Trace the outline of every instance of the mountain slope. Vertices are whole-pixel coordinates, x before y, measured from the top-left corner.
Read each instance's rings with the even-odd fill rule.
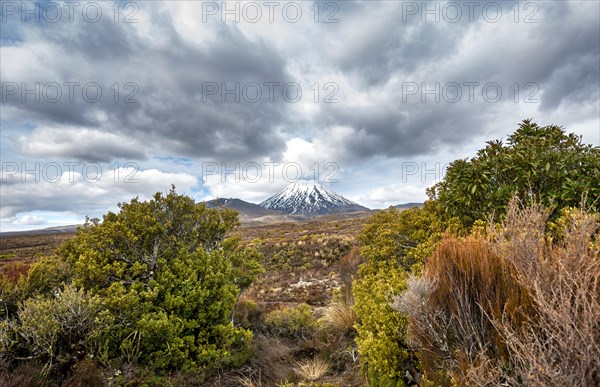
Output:
[[[393,207],[401,209],[406,209],[415,207],[419,207],[419,208],[423,207],[424,204],[422,203],[408,202],[410,203],[407,203],[395,205]]]
[[[310,217],[335,212],[339,213],[361,211],[368,209],[353,202],[315,182],[300,181],[291,184],[281,191],[261,203],[260,206],[264,208],[277,211],[288,214]]]
[[[239,214],[240,221],[244,223],[275,223],[285,221],[291,221],[286,215],[276,211],[264,208],[256,204],[248,202],[235,198],[223,199],[225,198],[220,198],[204,202],[208,208],[215,208],[222,207],[236,210]]]

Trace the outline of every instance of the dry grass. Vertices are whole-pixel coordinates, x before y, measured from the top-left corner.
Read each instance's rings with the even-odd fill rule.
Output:
[[[420,359],[427,377],[438,384],[481,385],[498,385],[505,382],[514,385],[600,385],[600,267],[598,231],[599,215],[573,212],[562,227],[560,242],[546,235],[547,213],[542,207],[521,208],[515,200],[509,206],[505,221],[502,225],[491,225],[486,236],[474,235],[464,239],[446,237],[425,265],[422,277],[410,279],[408,289],[393,305],[409,317],[409,338]]]
[[[91,359],[85,359],[77,364],[72,376],[63,382],[63,387],[100,387],[106,385],[103,381],[101,371]]]
[[[320,326],[327,329],[340,333],[342,335],[353,331],[356,319],[356,315],[351,305],[339,302],[334,302],[326,308],[320,320]]]
[[[409,290],[396,300],[395,307],[409,316],[409,338],[421,361],[426,375],[437,383],[448,384],[447,376],[462,385],[497,385],[500,381],[496,376],[473,368],[488,364],[490,359],[501,361],[507,357],[508,352],[501,336],[487,316],[502,317],[506,310],[515,322],[521,320],[523,311],[529,309],[530,302],[527,293],[518,285],[505,261],[493,252],[491,245],[481,236],[473,236],[461,241],[451,236],[442,241],[432,257],[428,260],[422,277],[409,279]],[[447,370],[447,375],[437,370]]]
[[[349,305],[353,305],[354,302],[352,294],[352,284],[357,274],[359,265],[363,262],[360,249],[357,245],[346,255],[340,258],[339,269],[341,283],[340,292],[343,302]]]
[[[234,378],[236,385],[237,385],[241,387],[262,387],[266,385],[262,383],[262,379],[259,374],[258,378],[254,378],[246,376],[239,376]]]
[[[297,368],[295,368],[296,373],[304,380],[311,381],[315,381],[322,378],[329,372],[331,368],[329,362],[325,360],[318,357],[313,358],[297,362]]]
[[[35,362],[26,362],[13,369],[6,367],[0,368],[0,386],[7,387],[39,386],[47,384],[47,382],[44,376],[41,372],[43,365]]]
[[[554,243],[545,243],[543,236],[544,219],[537,208],[523,209],[512,206],[508,211],[506,225],[502,233],[498,232],[494,234],[497,253],[505,257],[515,267],[518,284],[531,294],[536,313],[529,316],[523,327],[517,327],[507,322],[507,315],[493,321],[507,343],[515,371],[514,375],[507,375],[508,381],[530,385],[570,385],[575,386],[600,385],[600,239],[599,234],[600,218],[599,214],[585,214],[578,211],[572,212],[563,225],[562,239]]]

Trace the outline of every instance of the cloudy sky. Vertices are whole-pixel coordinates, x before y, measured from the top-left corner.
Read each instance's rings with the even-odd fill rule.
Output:
[[[441,177],[446,163],[472,155],[490,139],[505,138],[527,117],[542,125],[556,124],[583,136],[585,142],[600,145],[600,8],[598,1],[495,1],[447,2],[376,1],[216,2],[189,1],[77,2],[2,2],[0,74],[2,81],[1,130],[2,185],[1,202],[2,232],[78,223],[87,215],[97,217],[136,195],[145,198],[174,184],[178,191],[202,200],[217,197],[236,197],[258,203],[298,178],[317,179],[344,196],[370,208],[426,199],[425,189]]]

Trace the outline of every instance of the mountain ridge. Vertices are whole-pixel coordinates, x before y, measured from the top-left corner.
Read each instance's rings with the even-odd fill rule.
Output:
[[[236,198],[219,198],[203,202],[207,208],[229,208],[237,211],[239,215],[239,220],[244,223],[272,223],[288,221],[293,221],[287,215],[280,212],[264,208],[256,204]]]

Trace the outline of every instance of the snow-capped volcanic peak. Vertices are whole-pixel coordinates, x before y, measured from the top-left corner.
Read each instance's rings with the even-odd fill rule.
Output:
[[[315,215],[324,214],[333,209],[344,206],[357,204],[332,191],[327,189],[319,183],[307,181],[299,181],[290,185],[278,193],[261,203],[260,206],[289,214],[302,215]]]

